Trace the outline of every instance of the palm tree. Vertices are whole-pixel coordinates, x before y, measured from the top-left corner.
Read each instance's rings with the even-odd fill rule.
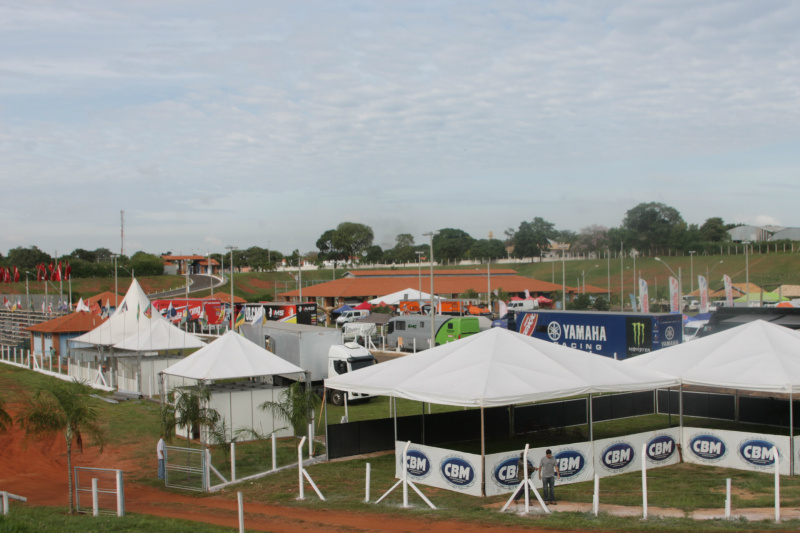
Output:
[[[279,402],[267,401],[259,405],[260,409],[270,412],[275,416],[288,422],[294,430],[296,438],[305,435],[309,421],[313,422],[313,411],[321,406],[321,401],[318,395],[303,382],[294,382],[281,393]]]
[[[220,420],[221,416],[215,409],[208,407],[211,396],[210,390],[202,386],[178,389],[174,391],[176,399],[174,416],[176,424],[188,428],[188,441],[191,442],[191,437],[195,430],[199,431],[201,439],[201,444],[204,444],[203,433],[201,430],[202,426],[209,428],[214,428]]]
[[[11,417],[5,409],[5,399],[0,395],[0,433],[5,433],[10,426],[11,426],[13,422]]]
[[[69,491],[69,502],[70,514],[75,512],[74,503],[71,454],[73,441],[82,453],[83,435],[87,434],[100,448],[102,453],[105,443],[105,436],[103,428],[98,421],[99,415],[91,405],[90,398],[91,388],[83,382],[74,381],[70,382],[54,381],[38,391],[27,403],[17,418],[17,422],[25,432],[26,436],[39,439],[53,436],[63,432],[67,447],[67,460]]]

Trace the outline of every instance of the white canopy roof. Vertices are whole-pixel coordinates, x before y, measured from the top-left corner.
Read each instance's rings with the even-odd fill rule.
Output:
[[[639,390],[678,385],[679,380],[663,374],[635,367],[598,355],[580,351],[515,333],[502,328],[494,328],[458,341],[325,380],[325,386],[332,389],[390,396],[448,405],[469,406],[501,406],[592,393]]]
[[[764,321],[758,320],[683,344],[652,352],[626,361],[626,365],[668,373],[680,378],[684,384],[688,384],[773,392],[800,392],[800,332]]]
[[[132,335],[149,328],[149,319],[143,313],[151,303],[137,281],[134,278],[123,300],[108,320],[93,330],[73,339],[71,341],[104,346],[112,346],[123,341]],[[158,314],[155,310],[153,314],[155,319],[162,318],[154,316]]]
[[[401,290],[391,294],[369,300],[370,304],[375,305],[383,302],[389,305],[397,305],[400,301],[407,300],[430,300],[430,293],[421,292],[417,289],[410,289]]]
[[[164,318],[156,310],[151,319],[147,319],[137,332],[120,342],[114,345],[114,348],[135,351],[157,351],[174,349],[195,348],[203,347],[207,344],[192,334],[180,329]]]
[[[248,340],[239,334],[231,330],[218,339],[163,371],[164,374],[198,380],[217,380],[289,374],[305,372],[304,370],[286,361]]]

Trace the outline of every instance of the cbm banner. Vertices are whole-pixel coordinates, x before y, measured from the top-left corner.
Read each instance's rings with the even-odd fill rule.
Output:
[[[616,438],[595,441],[594,471],[601,477],[606,477],[629,472],[641,471],[643,460],[647,462],[647,469],[679,463],[678,443],[680,439],[680,428],[671,428],[660,431],[642,433]],[[643,445],[645,450],[644,458],[642,454]]]
[[[777,448],[780,459],[779,471],[783,475],[790,475],[789,447],[790,443],[789,437],[741,432],[692,428],[685,428],[683,446],[685,462],[753,471],[774,472],[775,457],[773,448]]]
[[[477,496],[481,496],[481,455],[467,454],[429,446],[411,444],[407,453],[406,467],[408,474],[408,479],[416,484],[421,484]],[[396,461],[396,478],[402,479],[402,457],[406,442],[395,441]]]

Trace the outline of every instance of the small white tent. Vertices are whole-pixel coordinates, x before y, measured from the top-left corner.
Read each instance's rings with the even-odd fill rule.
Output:
[[[369,304],[376,305],[382,302],[389,305],[398,305],[399,301],[410,300],[430,300],[430,293],[421,292],[416,289],[409,289],[411,288],[369,300]]]
[[[493,328],[458,341],[325,380],[325,388],[403,398],[440,404],[473,407],[503,406],[590,393],[644,390],[678,385],[679,380],[658,372],[638,368],[604,357],[536,339],[501,328]]]
[[[123,341],[130,336],[147,328],[149,319],[142,314],[151,303],[135,278],[131,284],[123,300],[109,319],[100,326],[91,331],[73,339],[71,341],[102,346],[110,346]]]

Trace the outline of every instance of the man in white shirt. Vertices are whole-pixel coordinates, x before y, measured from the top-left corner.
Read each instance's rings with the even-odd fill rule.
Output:
[[[158,470],[158,479],[165,479],[165,443],[162,434],[157,444]]]

